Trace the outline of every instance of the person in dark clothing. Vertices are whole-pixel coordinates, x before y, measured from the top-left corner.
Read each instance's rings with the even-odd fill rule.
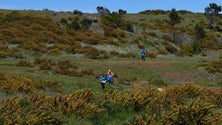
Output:
[[[101,84],[102,89],[104,90],[105,88],[106,81],[106,77],[103,73],[99,78],[99,80]]]
[[[146,51],[143,49],[140,54],[141,54],[141,57],[142,61],[145,61]]]

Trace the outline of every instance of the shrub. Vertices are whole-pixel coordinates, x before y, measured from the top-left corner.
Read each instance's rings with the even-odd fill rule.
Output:
[[[68,21],[66,20],[68,19],[62,18],[61,17],[60,23],[64,25],[67,24]]]
[[[185,45],[185,44],[181,46],[181,52],[180,50],[177,54],[181,56],[188,55],[188,56],[192,56],[192,55],[194,52],[194,50],[192,46],[190,45]]]
[[[111,50],[110,55],[117,56],[120,54],[120,53],[116,51],[112,51]]]
[[[72,24],[69,24],[65,25],[69,28],[73,28],[75,30],[80,30],[81,28],[80,24],[76,21],[74,20],[70,23]]]
[[[214,50],[222,48],[221,47],[218,42],[215,41],[217,41],[214,36],[210,36],[207,38],[205,38],[199,42],[199,43],[201,47],[201,49],[210,50],[214,49],[212,50]]]
[[[0,45],[0,58],[10,57],[15,55],[14,50],[11,50],[7,47],[9,46],[4,45]]]
[[[172,42],[173,40],[173,38],[171,36],[167,35],[162,35],[162,37],[161,38],[167,41],[168,41]]]
[[[26,60],[20,60],[17,65],[19,66],[28,67],[33,67],[33,65],[30,61]]]
[[[166,45],[165,47],[168,52],[172,53],[176,53],[177,51],[177,50],[174,46],[170,45]]]
[[[162,48],[158,49],[158,53],[157,51],[158,54],[167,55],[168,53],[168,52],[165,48]]]
[[[102,18],[102,23],[107,26],[111,27],[115,29],[118,27],[120,27],[124,26],[124,21],[120,15],[116,12],[112,12],[111,14],[107,15]]]
[[[80,22],[82,28],[84,28],[88,29],[92,24],[92,20],[86,18],[84,19]]]
[[[213,73],[219,72],[222,73],[222,61],[220,60],[213,60],[208,63],[206,68],[208,72]]]
[[[192,53],[188,53],[182,50],[179,51],[174,54],[178,56],[192,56],[193,54]]]
[[[25,77],[18,77],[3,73],[0,73],[0,88],[4,90],[7,93],[15,93],[19,92],[26,93],[30,93],[34,92],[35,88],[35,84],[33,80],[29,78]]]
[[[84,69],[82,69],[81,72],[82,74],[87,75],[94,75],[94,73],[92,69],[86,68]]]
[[[41,82],[35,86],[39,89],[43,89],[44,90],[46,88],[54,90],[58,92],[61,92],[62,90],[61,86],[58,84],[58,82],[51,80],[41,80],[43,81],[39,81]]]
[[[111,57],[110,56],[108,53],[104,53],[103,55],[103,59],[107,59]]]
[[[138,57],[136,56],[138,55],[133,52],[128,52],[126,56],[134,58]]]
[[[125,29],[124,27],[125,30],[130,32],[134,32],[134,28],[133,24],[132,24],[128,22],[125,23]]]
[[[143,44],[138,44],[138,48],[143,49],[145,49],[145,45]]]
[[[148,35],[154,37],[156,37],[157,36],[155,32],[149,32]]]
[[[154,52],[148,52],[148,57],[150,57],[152,59],[157,57],[157,54]]]
[[[202,54],[201,52],[201,56],[205,57],[209,54],[203,52]]]
[[[92,48],[88,50],[86,54],[87,57],[91,59],[98,59],[100,55],[100,53],[97,49],[93,48]]]
[[[146,117],[142,117],[142,115],[135,115],[134,119],[132,121],[128,121],[127,124],[128,125],[132,125],[132,124],[136,125],[155,124],[171,124],[175,125],[182,124],[186,125],[193,124],[217,124],[221,122],[220,117],[221,119],[221,114],[216,113],[211,110],[215,108],[215,106],[213,103],[205,102],[199,98],[197,99],[191,100],[187,100],[189,101],[187,105],[175,105],[171,106],[171,110],[169,113],[163,112],[159,115],[155,114],[146,114]]]
[[[64,69],[63,69],[58,68],[54,69],[55,73],[65,75],[69,75],[70,76],[74,74],[75,74],[75,70],[69,69],[70,68]]]
[[[59,74],[67,75],[71,75],[75,74],[76,71],[74,71],[78,68],[77,64],[68,60],[61,60],[63,61],[58,61],[57,66],[55,66],[54,71]]]
[[[60,54],[60,49],[56,48],[53,48],[49,50],[50,53],[55,54]]]
[[[7,51],[1,51],[0,49],[0,58],[4,58],[8,57],[12,55],[12,53]]]
[[[124,37],[126,37],[126,35],[125,31],[121,30],[119,30],[118,32],[117,30],[117,35],[119,38]]]
[[[58,63],[59,68],[61,69],[65,69],[69,68],[76,69],[78,68],[77,64],[74,62],[69,61],[71,60],[59,60]]]
[[[194,28],[196,37],[197,40],[202,39],[204,38],[206,33],[205,32],[203,26],[199,25],[201,24],[196,24]]]
[[[51,70],[53,65],[55,65],[52,61],[52,60],[48,58],[44,58],[36,57],[35,58],[34,64],[38,64],[40,69],[43,70]]]

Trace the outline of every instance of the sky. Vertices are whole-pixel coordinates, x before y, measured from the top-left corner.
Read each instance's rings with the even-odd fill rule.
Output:
[[[112,12],[114,11],[118,11],[120,9],[126,10],[128,14],[129,13],[137,13],[146,10],[158,10],[156,9],[165,10],[172,10],[170,9],[174,8],[177,10],[187,10],[193,12],[204,12],[204,8],[210,5],[208,4],[211,3],[215,3],[218,5],[222,6],[222,0],[127,0],[75,0],[0,0],[0,9],[19,10],[40,10],[47,9],[55,11],[69,11],[78,10],[84,13],[96,13],[96,7],[98,6],[102,6],[108,9]]]

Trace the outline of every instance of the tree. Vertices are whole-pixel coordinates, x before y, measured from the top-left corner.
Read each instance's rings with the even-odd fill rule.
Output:
[[[215,17],[219,15],[219,12],[221,12],[221,6],[219,6],[215,3],[210,3],[208,7],[205,8],[205,14],[209,20],[209,28],[211,29],[214,27],[212,26],[214,23]]]
[[[170,22],[171,20],[170,24],[171,28],[171,32],[173,33],[173,39],[175,42],[175,38],[174,27],[175,25],[180,23],[182,18],[179,16],[175,8],[172,8],[172,9],[169,14]]]
[[[203,26],[202,26],[198,24],[197,23],[194,27],[195,33],[195,42],[193,44],[193,48],[196,53],[200,53],[201,52],[200,43],[199,42],[201,38],[202,40],[205,36],[205,32]]]
[[[86,29],[90,27],[92,24],[92,20],[86,18],[84,19],[79,23],[81,24],[82,28]]]
[[[82,12],[78,10],[74,10],[73,13],[75,15],[83,15],[83,12]]]
[[[126,11],[121,9],[120,8],[118,12],[120,16],[121,14],[121,16],[126,14],[128,12]]]
[[[204,38],[205,36],[205,32],[203,26],[202,26],[198,24],[196,24],[194,28],[195,31],[196,41],[200,41],[199,40]]]
[[[101,6],[97,6],[97,11],[99,15],[104,16],[110,14],[110,11],[106,8]]]
[[[102,23],[106,25],[107,26],[115,28],[120,27],[122,27],[124,25],[124,21],[121,17],[117,12],[112,12],[111,14],[107,15],[102,18]]]

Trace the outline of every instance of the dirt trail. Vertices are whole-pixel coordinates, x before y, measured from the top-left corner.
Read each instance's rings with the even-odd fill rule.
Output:
[[[137,67],[170,67],[172,66],[171,63],[167,62],[159,61],[114,61],[110,62],[102,62],[96,63],[96,65],[103,66],[122,66]]]

